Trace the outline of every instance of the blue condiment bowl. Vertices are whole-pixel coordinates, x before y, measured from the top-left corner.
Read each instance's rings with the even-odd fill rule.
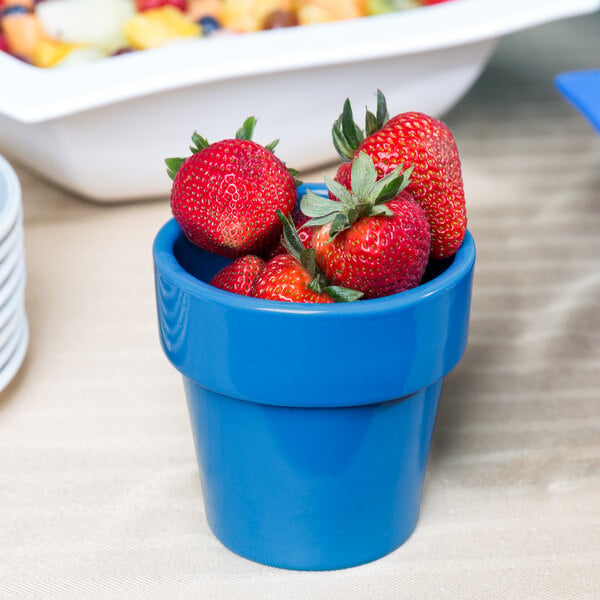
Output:
[[[207,281],[228,261],[198,248],[188,242],[173,219],[158,232],[153,249],[160,341],[169,361],[182,373],[198,461],[207,520],[216,537],[233,552],[260,563],[291,569],[324,570],[356,566],[384,556],[407,540],[416,526],[425,471],[443,378],[458,364],[467,346],[475,246],[469,231],[454,258],[439,265],[421,286],[389,297],[349,303],[313,305],[277,302],[244,297],[213,288]],[[311,185],[316,192],[323,192],[322,186]]]

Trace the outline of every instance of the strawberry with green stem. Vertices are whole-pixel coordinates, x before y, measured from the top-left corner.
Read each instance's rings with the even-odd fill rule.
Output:
[[[309,227],[304,227],[309,218],[298,209],[294,214],[292,218],[294,226],[297,232],[297,234],[304,247],[308,248],[310,247],[313,233],[313,228]],[[288,252],[283,244],[283,238],[280,238],[274,247],[269,252],[267,255],[267,259],[273,258],[274,256]]]
[[[430,231],[425,212],[408,191],[412,168],[403,173],[399,166],[379,180],[373,161],[367,154],[361,153],[353,160],[351,174],[351,190],[326,176],[325,182],[328,189],[338,200],[321,197],[309,191],[301,200],[300,206],[303,213],[313,218],[306,224],[316,227],[312,242],[317,266],[332,284],[361,291],[365,298],[376,298],[400,292],[418,285],[426,269],[430,251]]]
[[[238,131],[234,139],[227,139],[211,144],[196,132],[192,137],[193,144],[190,148],[192,155],[186,158],[166,158],[168,173],[173,180],[171,192],[171,210],[187,239],[205,250],[231,258],[235,258],[247,254],[262,254],[272,247],[281,234],[282,226],[276,214],[277,209],[288,215],[295,210],[297,202],[297,182],[292,171],[272,153],[277,141],[265,147],[251,140],[256,120],[251,116]]]
[[[413,111],[398,114],[390,119],[384,95],[378,90],[376,114],[366,111],[364,132],[355,122],[349,100],[345,101],[342,113],[333,125],[332,134],[335,147],[342,158],[353,161],[363,151],[373,159],[379,177],[383,177],[399,165],[413,168],[410,184],[407,188],[425,211],[431,228],[431,254],[433,258],[443,259],[453,255],[461,245],[466,231],[467,221],[461,163],[455,139],[445,123],[423,113]],[[348,181],[348,168],[342,164],[335,179],[346,185]]]
[[[282,244],[287,251],[269,260],[266,266],[256,279],[250,294],[253,297],[287,302],[316,303],[350,302],[361,299],[362,293],[339,286],[331,285],[317,266],[315,260],[315,250],[311,248],[306,248],[300,238],[291,218],[278,211],[278,216],[283,226],[283,235]]]

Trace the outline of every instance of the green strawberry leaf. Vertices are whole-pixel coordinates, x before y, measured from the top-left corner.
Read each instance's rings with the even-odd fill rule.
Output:
[[[315,217],[310,219],[302,225],[300,229],[307,227],[315,227],[331,223],[336,213],[330,213],[319,217]]]
[[[170,178],[173,180],[182,164],[187,159],[180,157],[174,157],[170,158],[166,158],[164,161],[167,167],[167,172]],[[208,147],[209,143],[206,139],[195,131],[192,135],[192,144],[189,149],[193,155]]]
[[[302,213],[309,217],[321,217],[339,212],[343,204],[316,194],[309,190],[302,198],[300,202],[300,209]]]
[[[314,278],[317,273],[316,261],[315,259],[316,253],[314,248],[303,248],[300,257],[300,261],[308,273]]]
[[[362,217],[370,213],[372,207],[372,203],[367,203],[359,202],[352,207],[347,210],[346,214],[348,221],[348,226],[349,226],[357,221]]]
[[[376,119],[378,128],[377,127],[377,131],[383,128],[389,119],[389,115],[386,100],[384,95],[378,88],[377,93],[377,115]]]
[[[283,226],[282,246],[295,258],[301,262],[302,254],[306,249],[299,237],[293,221],[291,217],[287,216],[279,209],[277,209],[276,213]]]
[[[324,182],[328,190],[345,205],[349,206],[353,204],[352,199],[352,195],[350,191],[344,186],[338,182],[327,176],[324,176]]]
[[[351,146],[356,150],[365,137],[362,131],[355,122],[351,106],[350,100],[346,99],[344,103],[341,119],[342,132],[345,138]]]
[[[251,140],[253,135],[256,122],[256,118],[252,116],[246,119],[243,124],[241,128],[237,131],[235,135],[236,139],[245,140]]]
[[[368,109],[365,114],[365,134],[367,137],[377,132],[380,128],[378,125],[377,117],[371,112]]]
[[[402,191],[409,185],[412,174],[414,170],[414,166],[410,166],[402,172],[402,177],[403,183],[401,188],[400,191]],[[403,168],[403,164],[398,166],[402,169]]]
[[[377,103],[376,114],[374,114],[368,110],[366,111],[365,118],[365,132],[367,136],[369,136],[381,130],[385,125],[389,119],[389,114],[387,108],[385,97],[379,88],[377,91]]]
[[[375,204],[380,204],[384,203],[398,195],[404,185],[404,179],[401,171],[401,167],[397,166],[392,171],[376,182],[373,188],[373,193],[375,196]]]
[[[208,140],[196,132],[192,133],[192,139],[193,145],[189,147],[190,151],[194,154],[210,146]]]
[[[264,146],[265,148],[266,149],[273,153],[280,140],[279,139],[275,139],[277,140],[274,140],[270,143]]]
[[[299,187],[303,182],[297,176],[299,173],[298,169],[290,168],[288,166],[288,170],[294,179],[294,180],[296,187]]]
[[[164,161],[167,167],[167,172],[170,177],[173,181],[179,169],[185,160],[184,158],[177,158],[168,158]]]
[[[372,158],[364,152],[360,152],[353,160],[351,170],[351,180],[352,192],[357,198],[361,199],[368,198],[377,180],[377,173]]]
[[[383,206],[407,186],[412,169],[402,173],[400,165],[378,181],[377,171],[371,156],[361,151],[353,160],[351,168],[351,190],[325,175],[324,180],[328,191],[341,201],[336,201],[328,197],[320,196],[309,190],[302,198],[300,202],[300,211],[311,219],[304,225],[313,227],[331,223],[329,234],[331,240],[340,232],[349,228],[363,216],[394,216],[393,210]]]
[[[412,167],[401,173],[402,166],[400,165],[377,182],[374,187],[374,194],[376,195],[375,204],[382,204],[394,198],[408,186],[413,169]]]
[[[369,213],[369,216],[385,216],[392,217],[396,215],[386,204],[380,204],[373,207],[372,208]]]
[[[348,215],[341,213],[337,213],[331,222],[331,225],[329,233],[330,238],[334,238],[337,234],[347,228],[351,225]]]
[[[355,122],[351,106],[349,99],[345,99],[342,113],[334,123],[332,130],[333,143],[339,155],[345,160],[352,159],[355,152],[364,138],[364,133]]]
[[[350,302],[359,300],[364,294],[356,290],[339,286],[326,286],[324,289],[325,293],[329,296],[336,302]]]
[[[341,119],[339,119],[334,122],[332,129],[333,144],[340,157],[346,161],[351,160],[355,151],[345,138],[342,132]]]
[[[312,291],[318,294],[323,294],[322,279],[320,275],[316,275],[307,285],[306,287]]]

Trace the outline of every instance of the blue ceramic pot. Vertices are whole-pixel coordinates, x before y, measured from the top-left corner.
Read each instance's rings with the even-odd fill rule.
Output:
[[[349,567],[377,559],[403,544],[415,528],[435,417],[443,378],[462,358],[467,342],[475,245],[469,232],[455,257],[441,265],[417,288],[389,297],[344,304],[292,304],[243,297],[214,288],[206,282],[228,261],[189,244],[173,219],[160,230],[154,244],[155,279],[161,343],[169,360],[182,373],[194,436],[208,522],[215,535],[231,550],[257,562],[293,569],[323,570]],[[323,186],[311,186],[316,192],[323,192]]]

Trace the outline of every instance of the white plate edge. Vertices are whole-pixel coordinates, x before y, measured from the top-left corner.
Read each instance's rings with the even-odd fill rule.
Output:
[[[2,392],[15,377],[22,365],[26,356],[29,344],[30,331],[27,317],[25,316],[22,322],[21,332],[16,345],[8,359],[0,369],[0,392]]]

